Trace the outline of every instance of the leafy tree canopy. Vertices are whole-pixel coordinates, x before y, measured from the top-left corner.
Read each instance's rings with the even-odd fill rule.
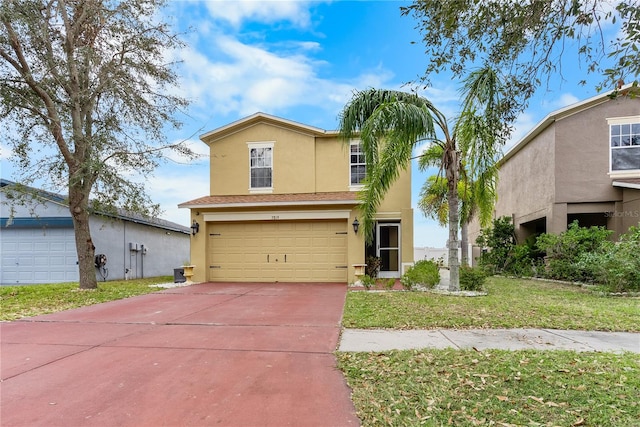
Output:
[[[19,167],[21,181],[27,183],[40,179],[58,191],[72,183],[86,193],[90,191],[96,208],[110,211],[116,206],[151,215],[158,213],[135,177],[144,177],[153,170],[169,148],[191,154],[188,149],[180,145],[163,145],[165,126],[179,126],[174,118],[176,110],[186,106],[186,101],[168,90],[177,84],[177,77],[166,55],[169,50],[181,47],[181,42],[166,24],[157,21],[157,14],[163,0],[106,1],[98,0],[3,0],[0,4],[0,120],[7,131],[2,134],[13,150],[13,159]]]
[[[510,76],[515,113],[524,108],[527,101],[539,86],[553,75],[562,74],[562,58],[573,48],[588,72],[601,74],[603,78],[597,89],[616,89],[621,82],[634,82],[636,88],[640,69],[640,0],[612,2],[601,0],[537,0],[519,1],[497,0],[416,0],[411,6],[401,8],[402,14],[416,18],[430,62],[425,72],[424,83],[429,84],[429,75],[449,69],[456,78],[466,75],[475,66],[491,66]]]
[[[145,193],[138,177],[146,177],[163,157],[165,149],[172,148],[188,156],[193,153],[181,144],[165,145],[165,126],[179,126],[174,114],[188,102],[176,94],[177,76],[166,53],[183,45],[168,25],[157,19],[164,0],[1,0],[0,5],[0,121],[6,130],[2,135],[11,146],[25,184],[40,179],[57,189],[67,186],[69,207],[74,226],[81,288],[96,288],[96,276],[93,262],[94,250],[89,225],[89,216],[92,210],[113,211],[118,207],[155,217],[158,212]]]

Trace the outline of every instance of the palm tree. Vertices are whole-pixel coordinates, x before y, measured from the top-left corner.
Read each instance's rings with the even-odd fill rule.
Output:
[[[451,128],[445,116],[427,99],[416,94],[392,90],[372,89],[356,92],[340,114],[340,134],[346,141],[359,136],[367,167],[365,183],[361,196],[362,228],[369,243],[372,239],[375,213],[383,197],[402,170],[410,166],[413,150],[417,143],[425,141],[442,148],[440,170],[444,172],[447,188],[449,237],[448,261],[450,272],[450,291],[459,291],[458,228],[459,221],[458,186],[462,156],[466,159],[470,178],[478,183],[479,191],[484,192],[488,170],[496,167],[495,162],[499,148],[508,134],[506,123],[502,120],[504,87],[496,72],[488,67],[473,72],[465,79],[462,91],[465,95],[463,99],[461,113]]]
[[[458,183],[458,196],[460,204],[460,220],[461,266],[469,266],[469,253],[468,228],[474,217],[479,216],[480,227],[486,227],[490,222],[496,196],[494,191],[488,191],[480,192],[477,183],[469,183],[466,177],[463,163],[460,179]],[[424,215],[436,220],[442,226],[446,226],[448,217],[447,185],[446,180],[438,173],[429,177],[421,189],[417,205]],[[419,169],[424,170],[430,166],[434,166],[427,153],[423,153],[419,160]],[[480,199],[481,195],[490,199]]]
[[[465,266],[469,265],[469,224],[477,215],[481,227],[487,227],[491,221],[496,198],[495,185],[498,179],[496,167],[488,168],[480,184],[476,182],[470,182],[465,162],[461,161],[460,178],[458,182],[458,198],[460,205],[460,221],[461,265]],[[449,215],[449,205],[447,201],[447,184],[439,170],[438,174],[430,176],[422,186],[418,202],[418,207],[425,216],[435,219],[442,226],[446,226]],[[442,149],[440,145],[433,144],[423,151],[418,158],[418,166],[423,172],[430,167],[438,166],[442,157]]]

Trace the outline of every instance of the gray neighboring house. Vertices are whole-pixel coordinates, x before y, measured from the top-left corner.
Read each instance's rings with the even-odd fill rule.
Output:
[[[37,196],[26,206],[12,203],[6,192],[16,183],[2,179],[0,183],[0,284],[5,285],[71,282],[78,281],[78,269],[73,224],[64,196],[40,190],[31,189]],[[150,219],[120,212],[116,215],[91,215],[90,227],[96,255],[103,254],[107,256],[106,270],[96,268],[97,281],[108,280],[128,279],[168,275],[173,275],[173,269],[181,267],[189,257],[191,228],[159,219]]]
[[[605,93],[550,113],[522,139],[506,153],[499,163],[499,177],[494,218],[508,216],[513,219],[518,243],[524,242],[528,237],[546,233],[561,233],[576,219],[581,226],[604,226],[613,231],[615,237],[640,224],[640,97],[620,96],[612,99]],[[478,257],[482,249],[474,243],[481,230],[475,221],[469,227],[469,240],[473,247],[472,260]],[[632,88],[630,84],[621,89],[622,95]]]

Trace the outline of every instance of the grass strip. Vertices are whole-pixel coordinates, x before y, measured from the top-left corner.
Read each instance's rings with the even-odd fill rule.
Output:
[[[640,297],[608,297],[576,286],[543,281],[497,277],[487,279],[487,297],[459,297],[442,295],[426,292],[378,292],[356,291],[349,292],[346,301],[343,326],[349,328],[433,329],[442,328],[542,328],[578,330],[619,331],[640,332]]]
[[[172,275],[142,279],[100,282],[95,290],[80,290],[77,282],[71,283],[16,286],[0,286],[0,321],[8,321],[70,309],[155,292],[162,289],[148,285],[163,283],[169,283],[173,281]]]
[[[640,426],[640,355],[629,353],[622,354],[604,353],[580,353],[569,351],[466,351],[447,349],[444,350],[394,351],[379,353],[337,353],[339,368],[343,371],[352,390],[352,399],[363,426],[439,426],[444,425],[467,426],[489,425],[506,426]]]

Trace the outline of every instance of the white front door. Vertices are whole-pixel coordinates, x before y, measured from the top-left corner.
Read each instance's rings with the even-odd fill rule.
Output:
[[[381,267],[378,276],[382,278],[396,278],[400,277],[401,254],[400,253],[400,224],[396,223],[377,223],[377,255],[381,260]]]

